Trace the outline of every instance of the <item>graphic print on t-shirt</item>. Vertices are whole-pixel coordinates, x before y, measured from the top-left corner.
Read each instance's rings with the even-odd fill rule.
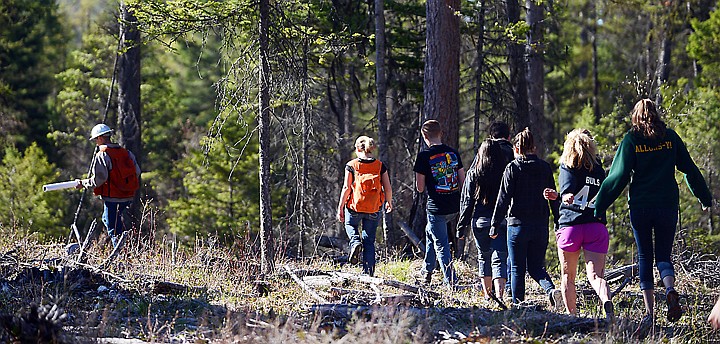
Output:
[[[459,190],[458,176],[457,173],[459,162],[458,157],[452,152],[443,152],[443,153],[432,155],[429,160],[430,169],[435,182],[435,191],[439,193],[447,193]]]

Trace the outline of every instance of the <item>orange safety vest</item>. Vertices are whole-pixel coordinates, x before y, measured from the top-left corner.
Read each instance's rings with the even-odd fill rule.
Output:
[[[135,164],[126,149],[122,148],[111,148],[104,145],[100,147],[100,152],[104,152],[108,154],[112,163],[112,167],[108,172],[108,179],[102,184],[94,189],[94,194],[100,196],[115,198],[133,198],[136,192],[139,188],[139,181],[136,172]]]

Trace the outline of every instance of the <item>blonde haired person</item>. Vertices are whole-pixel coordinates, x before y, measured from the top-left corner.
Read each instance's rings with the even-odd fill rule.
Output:
[[[392,212],[392,189],[387,168],[383,163],[373,157],[372,153],[376,148],[374,140],[367,136],[359,136],[355,142],[355,151],[357,158],[350,161],[345,165],[345,176],[337,210],[337,220],[344,224],[349,240],[350,251],[349,260],[351,264],[357,264],[362,250],[362,261],[363,273],[373,276],[376,262],[375,253],[375,239],[377,227],[381,218],[381,210],[384,203],[387,213]],[[358,231],[362,225],[362,232]]]
[[[559,212],[560,216],[557,230],[555,234],[562,271],[561,289],[568,313],[577,314],[576,289],[575,282],[581,250],[584,254],[588,280],[599,297],[608,320],[613,321],[614,311],[607,282],[603,279],[605,262],[609,241],[609,235],[606,226],[594,217],[594,200],[605,177],[605,172],[598,159],[596,145],[589,131],[585,129],[575,129],[566,136],[563,153],[560,159],[559,180],[559,195],[562,199]],[[548,199],[558,199],[558,193],[554,190],[547,190],[546,194]]]
[[[683,173],[692,193],[699,199],[704,209],[712,205],[712,196],[700,171],[691,158],[682,139],[662,121],[654,103],[649,99],[642,99],[636,103],[631,113],[632,128],[624,136],[618,148],[608,175],[600,187],[595,204],[595,216],[604,219],[606,211],[629,183],[628,203],[630,212],[630,221],[637,246],[638,256],[640,284],[646,309],[646,313],[634,335],[643,338],[654,323],[654,292],[653,262],[654,260],[665,288],[668,321],[677,322],[683,313],[679,300],[680,296],[674,288],[675,282],[675,272],[671,258],[678,217],[679,192],[675,176],[676,169]]]

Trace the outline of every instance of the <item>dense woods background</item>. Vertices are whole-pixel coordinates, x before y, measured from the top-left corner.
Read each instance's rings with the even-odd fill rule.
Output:
[[[528,125],[539,137],[540,155],[555,164],[566,132],[579,125],[593,130],[607,170],[622,135],[628,130],[630,107],[642,96],[658,101],[670,126],[677,129],[717,198],[720,144],[720,13],[714,0],[664,1],[567,1],[467,0],[460,1],[368,0],[197,1],[9,0],[0,2],[0,191],[2,231],[19,231],[45,238],[66,238],[82,195],[75,191],[41,193],[41,184],[84,177],[94,148],[87,137],[91,126],[104,121],[118,130],[120,142],[135,147],[143,172],[141,193],[134,212],[135,235],[167,236],[186,246],[212,236],[231,249],[242,242],[257,242],[257,256],[267,258],[315,255],[317,235],[342,235],[334,214],[345,162],[352,157],[354,138],[362,134],[379,139],[380,155],[389,168],[395,196],[395,210],[377,239],[393,252],[408,251],[409,241],[400,233],[400,221],[419,228],[421,195],[414,193],[412,165],[420,144],[418,127],[426,118],[439,118],[446,126],[446,142],[458,146],[467,167],[492,120],[506,120],[516,132]],[[718,252],[717,208],[703,214],[696,199],[681,185],[680,243],[695,252]],[[612,241],[610,264],[632,263],[633,243],[625,201],[621,196],[608,218]],[[101,213],[100,203],[85,196],[76,224],[83,230]]]

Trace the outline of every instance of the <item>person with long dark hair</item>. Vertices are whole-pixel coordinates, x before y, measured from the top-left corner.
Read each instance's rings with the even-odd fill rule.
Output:
[[[482,281],[483,288],[486,298],[496,297],[503,298],[507,276],[507,259],[508,255],[505,222],[502,222],[498,237],[494,239],[489,238],[490,224],[505,166],[510,160],[504,152],[500,142],[489,138],[484,140],[479,148],[475,159],[475,163],[467,173],[461,195],[460,217],[458,223],[458,232],[460,237],[464,237],[467,227],[471,225],[478,254],[479,275]],[[495,292],[493,292],[493,282],[495,286]]]

